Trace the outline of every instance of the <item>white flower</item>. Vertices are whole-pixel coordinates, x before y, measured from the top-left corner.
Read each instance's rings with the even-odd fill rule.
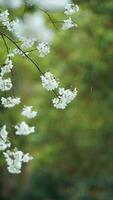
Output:
[[[13,67],[12,60],[11,61],[8,57],[5,63],[5,66],[3,67],[1,67],[1,76],[2,76],[7,73],[10,73]]]
[[[39,43],[37,47],[37,48],[39,51],[40,58],[41,57],[43,57],[50,53],[50,48],[48,44],[48,43],[41,42],[43,43]]]
[[[0,151],[4,151],[5,150],[12,145],[10,143],[8,140],[8,133],[6,129],[6,125],[5,125],[1,128],[0,133]]]
[[[18,19],[11,21],[9,19],[9,13],[7,9],[6,11],[5,11],[1,13],[0,14],[0,20],[4,26],[6,26],[9,31],[14,32],[16,31],[17,23],[18,25],[19,21]]]
[[[21,48],[24,50],[26,50],[32,47],[35,41],[35,39],[33,37],[32,39],[23,37],[24,38],[20,38],[22,42]]]
[[[9,150],[3,153],[7,163],[7,168],[9,172],[13,174],[17,174],[21,173],[22,163],[24,162],[28,162],[34,158],[32,157],[28,154],[29,153],[25,154],[21,151],[19,151],[15,149],[14,151],[9,151]]]
[[[66,20],[64,20],[64,22],[62,26],[63,31],[64,30],[67,30],[74,27],[77,27],[77,24],[74,24],[74,23],[70,17]]]
[[[64,13],[67,15],[71,15],[74,14],[74,13],[79,11],[79,6],[77,5],[72,4],[74,3],[70,3],[66,4]]]
[[[50,91],[55,89],[58,88],[59,82],[57,81],[56,80],[53,74],[49,72],[47,72],[43,75],[41,75],[42,84],[44,88],[45,88],[49,91],[50,89]]]
[[[5,108],[9,108],[14,107],[14,106],[19,104],[21,102],[19,97],[13,97],[15,98],[11,97],[7,97],[7,98],[2,97],[1,100],[2,104]]]
[[[59,88],[59,92],[60,96],[61,96],[65,99],[67,104],[68,104],[72,101],[73,101],[77,94],[77,91],[75,87],[74,91],[72,91],[68,89],[65,90],[64,88]]]
[[[11,89],[12,87],[12,83],[10,78],[6,79],[3,79],[1,76],[0,79],[0,90],[3,91],[7,91]]]
[[[58,97],[60,98],[55,98],[52,100],[54,107],[56,107],[58,109],[65,109],[67,105],[65,99]]]
[[[9,14],[8,10],[6,10],[1,13],[0,14],[0,20],[4,26],[8,27],[10,23],[9,22]]]
[[[65,109],[70,102],[74,100],[77,94],[77,91],[75,87],[74,91],[68,90],[70,89],[65,90],[64,88],[59,88],[59,94],[58,98],[54,98],[52,101],[55,108],[56,107],[58,109]]]
[[[29,135],[29,134],[34,132],[35,131],[35,127],[29,127],[28,124],[27,125],[24,121],[18,125],[15,126],[16,131],[15,134],[18,135],[25,135],[25,136]]]
[[[32,111],[32,106],[24,106],[24,107],[21,114],[29,118],[33,118],[36,117],[37,113],[36,111]]]

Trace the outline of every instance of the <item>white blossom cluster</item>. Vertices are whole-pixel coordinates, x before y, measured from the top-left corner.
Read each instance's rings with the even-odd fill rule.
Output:
[[[67,30],[74,27],[77,27],[77,24],[74,24],[74,23],[70,17],[68,19],[64,20],[64,22],[62,26],[63,31],[64,30]]]
[[[12,82],[10,78],[5,79],[4,76],[6,74],[10,72],[11,72],[11,71],[13,67],[12,61],[7,58],[5,64],[5,66],[1,67],[0,80],[0,90],[3,91],[7,91],[11,90],[11,89],[13,85],[12,86]]]
[[[69,4],[66,4],[64,13],[67,15],[71,15],[79,11],[79,6],[72,3],[67,3]]]
[[[58,97],[53,99],[52,101],[55,108],[60,109],[65,109],[69,103],[74,100],[77,94],[77,91],[75,87],[74,91],[72,91],[69,89],[65,90],[64,88],[59,88],[58,91],[58,95],[59,93]],[[41,78],[43,87],[49,91],[57,89],[59,85],[59,81],[57,81],[52,73],[48,72],[47,72],[43,75],[41,75]]]
[[[79,6],[77,5],[72,4],[74,3],[69,3],[65,5],[65,9],[64,14],[69,15],[69,16],[79,11]],[[73,21],[70,16],[69,18],[63,21],[62,29],[65,30],[67,30],[74,27],[77,27],[77,24],[73,22]]]
[[[12,82],[10,78],[5,79],[4,76],[5,74],[10,73],[13,67],[12,61],[8,58],[7,58],[4,66],[2,68],[1,66],[0,80],[0,90],[3,91],[9,91],[12,87],[12,85],[13,87]]]
[[[8,97],[6,98],[2,97],[1,100],[2,105],[6,108],[11,108],[15,106],[16,105],[20,104],[21,102],[20,98],[18,97]]]
[[[48,44],[49,43],[47,43],[41,42],[43,43],[39,43],[37,47],[37,48],[39,51],[40,58],[41,57],[43,57],[49,54],[50,52],[50,48]]]
[[[27,123],[23,121],[24,122],[22,122],[18,125],[15,126],[16,131],[15,134],[18,135],[25,135],[25,136],[29,135],[29,134],[34,132],[35,131],[35,127],[29,127]]]
[[[6,11],[0,13],[0,21],[1,21],[3,25],[8,27],[9,25],[9,14],[8,10],[4,10]]]
[[[55,108],[60,109],[65,109],[70,102],[74,100],[77,94],[77,91],[75,87],[74,91],[68,90],[70,89],[65,90],[64,88],[59,88],[59,93],[58,97],[53,99],[52,101]]]
[[[36,111],[32,111],[32,106],[24,106],[24,107],[21,113],[23,116],[27,116],[26,117],[31,119],[32,118],[36,117],[37,113]]]
[[[12,83],[10,78],[4,79],[2,78],[4,77],[0,77],[0,90],[3,91],[9,91],[12,87]]]
[[[37,13],[30,15],[26,14],[23,18],[23,20],[19,19],[14,20],[10,20],[10,18],[8,10],[4,10],[6,11],[0,12],[0,21],[4,27],[6,27],[8,31],[10,31],[15,38],[20,42],[19,45],[15,42],[14,43],[16,47],[12,50],[8,49],[8,53],[4,66],[0,66],[0,90],[5,93],[5,98],[3,95],[1,98],[1,104],[5,109],[10,108],[10,109],[14,107],[19,104],[21,105],[21,98],[16,96],[12,93],[13,82],[10,77],[13,69],[13,63],[12,59],[17,55],[23,56],[29,58],[30,61],[35,64],[35,61],[30,57],[28,57],[31,47],[35,46],[35,50],[38,50],[39,54],[38,56],[42,58],[46,56],[50,53],[50,47],[49,43],[53,36],[53,32],[45,26],[45,22],[42,13],[37,14]],[[10,149],[13,146],[9,140],[9,134],[6,129],[6,125],[3,125],[0,129],[0,151],[2,151],[4,156],[6,160],[7,166],[8,171],[13,174],[17,174],[21,173],[22,164],[29,162],[32,158],[29,153],[25,154],[21,151],[16,148],[14,150]],[[74,90],[66,89],[59,87],[60,82],[56,79],[54,75],[50,72],[43,73],[39,68],[41,75],[40,77],[42,82],[42,86],[49,91],[53,91],[57,98],[53,98],[52,101],[53,106],[58,109],[65,109],[69,103],[71,103],[75,98],[77,94],[76,87]],[[74,22],[70,16],[75,13],[79,11],[78,5],[75,5],[68,0],[55,0],[54,3],[60,3],[63,9],[65,4],[65,9],[64,14],[70,18],[63,20],[62,29],[65,30],[78,26]],[[14,134],[17,136],[27,136],[35,132],[35,126],[30,126],[24,121],[23,121],[16,125],[13,125],[14,129]],[[24,106],[21,111],[21,116],[29,118],[27,119],[32,119],[37,116],[37,112],[33,110],[33,106]],[[44,7],[44,1],[33,0],[36,2],[42,2],[42,7]],[[19,0],[17,4],[15,4],[15,9],[17,5],[23,5],[22,0],[19,1],[22,3],[18,4]],[[7,44],[3,37],[2,38],[7,49]],[[8,36],[5,38],[9,39],[11,43],[14,39],[10,40]],[[8,96],[9,92],[6,91],[10,91],[11,96]],[[10,0],[11,3],[14,0]],[[47,12],[45,13],[49,16]],[[38,65],[36,64],[36,65],[38,69]],[[50,2],[50,0],[45,0],[48,1]],[[0,34],[3,36],[3,33]]]
[[[10,73],[13,67],[12,60],[11,61],[8,57],[5,63],[5,66],[1,67],[1,76],[6,75],[4,74]]]
[[[7,150],[7,151],[3,153],[7,163],[7,168],[9,172],[13,174],[17,174],[21,173],[22,165],[24,163],[26,163],[33,159],[33,157],[28,154],[30,153],[25,154],[21,151],[19,151],[16,149],[13,151]]]
[[[49,91],[53,90],[57,88],[58,88],[59,83],[55,78],[53,74],[49,72],[47,72],[43,75],[41,75],[41,78],[43,87]]]

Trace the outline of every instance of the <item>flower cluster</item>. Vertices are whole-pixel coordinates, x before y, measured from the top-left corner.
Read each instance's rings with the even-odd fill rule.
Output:
[[[3,76],[8,73],[10,73],[13,67],[12,60],[11,61],[8,57],[5,63],[5,66],[1,67],[1,76]]]
[[[6,150],[8,151],[4,152],[4,156],[6,160],[7,164],[7,168],[9,172],[13,174],[17,174],[21,173],[22,163],[26,163],[33,159],[33,157],[28,154],[30,153],[25,154],[21,151],[18,151],[16,148],[14,151]]]
[[[64,13],[67,15],[71,15],[74,14],[74,13],[79,11],[79,6],[72,3],[67,3],[69,4],[66,4]]]
[[[69,16],[79,11],[79,6],[77,5],[72,4],[74,3],[68,3],[67,5],[66,3],[64,14],[69,15]],[[74,27],[77,27],[77,24],[72,21],[71,17],[69,17],[69,18],[63,21],[64,22],[62,26],[63,31],[64,30],[67,30]]]
[[[9,14],[8,10],[3,11],[5,12],[0,13],[0,21],[2,21],[2,24],[8,28],[9,30],[8,26],[9,28]]]
[[[45,88],[49,91],[50,89],[50,91],[55,89],[58,88],[59,82],[60,81],[57,81],[52,73],[48,72],[47,72],[43,75],[41,75],[42,84],[44,88]]]
[[[4,66],[2,68],[1,66],[0,80],[0,90],[3,91],[7,91],[11,90],[12,86],[13,86],[12,83],[11,79],[10,78],[4,79],[4,75],[11,72],[11,71],[13,67],[12,61],[8,58],[7,58]]]
[[[55,108],[60,109],[65,109],[69,103],[74,100],[77,94],[77,91],[75,87],[74,91],[72,91],[69,89],[65,90],[64,88],[59,88],[58,93],[59,93],[58,97],[53,99],[52,101]],[[43,87],[49,91],[49,90],[53,90],[58,88],[60,82],[58,80],[57,82],[53,74],[49,72],[47,72],[43,75],[41,75],[41,78]]]
[[[2,105],[6,108],[11,108],[15,106],[16,105],[20,104],[21,102],[20,97],[8,97],[6,98],[2,97],[1,100]]]
[[[27,116],[26,117],[31,119],[32,118],[36,117],[37,113],[36,111],[32,111],[32,106],[24,106],[24,107],[21,113],[23,116]]]
[[[68,90],[70,89],[65,90],[64,88],[59,88],[59,93],[58,98],[54,98],[52,101],[55,108],[60,109],[65,109],[70,102],[74,100],[77,94],[77,91],[75,87],[74,91]]]
[[[1,77],[0,78],[0,90],[3,91],[9,91],[12,87],[12,83],[10,78],[4,79]]]
[[[43,57],[49,54],[50,52],[50,48],[48,44],[49,43],[47,43],[41,42],[43,43],[39,43],[37,47],[37,48],[39,51],[40,58],[41,57]]]
[[[29,134],[34,132],[35,131],[35,127],[29,127],[28,124],[23,121],[24,122],[22,122],[18,125],[15,126],[16,131],[15,134],[18,135],[25,135],[25,136],[29,135]]]
[[[64,20],[64,22],[62,28],[63,30],[67,30],[74,27],[77,27],[77,24],[74,24],[74,23],[70,17],[68,19]]]
[[[45,88],[49,91],[50,89],[50,91],[55,89],[58,88],[59,83],[60,82],[56,80],[54,76],[51,72],[47,72],[43,75],[41,75],[42,84],[44,88]]]

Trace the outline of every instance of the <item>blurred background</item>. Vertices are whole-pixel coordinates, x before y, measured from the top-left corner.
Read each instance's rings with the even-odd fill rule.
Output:
[[[21,25],[30,27],[34,28],[32,32],[37,34],[40,38],[43,33],[43,38],[52,40],[51,53],[46,58],[42,59],[37,56],[37,52],[32,52],[31,55],[39,64],[44,72],[49,70],[56,75],[60,79],[62,87],[69,88],[69,86],[78,88],[78,95],[76,99],[66,110],[60,111],[52,107],[51,103],[52,93],[43,89],[40,81],[39,74],[36,68],[24,58],[17,56],[14,60],[15,67],[14,72],[15,94],[21,97],[25,105],[33,105],[34,109],[38,111],[38,117],[29,123],[36,126],[36,133],[26,138],[14,138],[11,124],[15,124],[23,120],[20,114],[20,106],[13,109],[5,110],[0,106],[0,124],[6,123],[9,128],[13,144],[25,152],[29,152],[35,159],[23,168],[22,174],[18,176],[10,175],[6,169],[6,164],[0,152],[0,200],[113,200],[113,114],[112,110],[113,104],[113,94],[112,90],[113,82],[112,76],[113,72],[113,12],[113,0],[78,0],[74,2],[80,6],[80,12],[73,16],[74,21],[78,24],[78,28],[67,31],[56,31],[49,21],[46,15],[39,10],[38,5],[49,10],[54,19],[64,19],[65,17],[62,13],[63,8],[66,1],[62,0],[58,1],[42,0],[35,0],[25,7],[23,0],[0,0],[0,9],[8,8],[12,18],[19,17],[22,21]],[[4,62],[6,55],[6,51],[2,40],[0,40],[0,64]],[[13,48],[9,42],[10,48]],[[23,20],[23,13],[25,16]],[[32,19],[30,22],[30,16]],[[32,18],[34,15],[35,19]]]

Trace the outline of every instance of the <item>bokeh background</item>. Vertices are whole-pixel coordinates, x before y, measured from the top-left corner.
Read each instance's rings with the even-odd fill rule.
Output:
[[[51,54],[42,59],[37,56],[37,52],[31,52],[33,58],[37,60],[43,71],[50,70],[58,77],[60,78],[62,86],[66,88],[70,87],[77,87],[78,91],[78,95],[76,99],[67,109],[62,111],[54,109],[51,104],[51,99],[53,95],[42,88],[38,72],[36,68],[24,58],[18,57],[14,59],[15,66],[14,71],[14,78],[16,95],[21,96],[25,105],[33,105],[35,110],[38,110],[38,117],[29,123],[36,126],[36,133],[26,138],[14,138],[11,124],[15,124],[19,122],[23,119],[20,114],[20,107],[15,108],[7,111],[0,106],[0,124],[6,123],[9,128],[13,143],[25,152],[29,152],[34,156],[34,160],[23,168],[21,175],[17,176],[11,175],[7,172],[5,163],[2,155],[0,152],[0,200],[113,200],[113,114],[112,110],[113,104],[113,81],[112,77],[113,73],[113,0],[82,0],[74,2],[80,5],[80,12],[73,17],[78,24],[78,28],[66,32],[54,30],[47,18],[43,13],[47,25],[55,34],[52,46]],[[25,8],[21,1],[21,6],[11,7],[11,1],[0,1],[1,8],[9,7],[12,18],[16,16],[21,18],[25,12],[31,14],[39,11],[36,5]],[[1,39],[0,41],[0,63],[3,63],[6,56],[6,51]],[[50,13],[57,20],[64,18],[59,7]],[[10,48],[13,48],[9,42]]]

